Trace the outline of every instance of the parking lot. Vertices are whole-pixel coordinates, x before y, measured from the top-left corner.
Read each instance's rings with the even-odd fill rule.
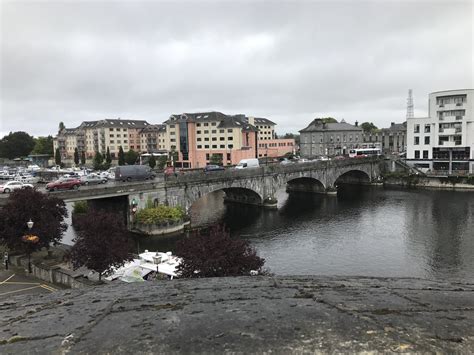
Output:
[[[18,295],[33,294],[40,294],[56,292],[59,289],[50,284],[34,278],[18,273],[17,274],[17,270],[0,270],[0,300],[4,300]]]

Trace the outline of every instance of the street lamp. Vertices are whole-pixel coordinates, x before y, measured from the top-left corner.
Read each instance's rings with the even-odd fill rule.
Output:
[[[31,261],[31,257],[32,245],[38,243],[39,241],[39,237],[32,234],[31,231],[33,227],[34,223],[31,219],[26,223],[29,230],[29,234],[27,234],[22,237],[22,241],[26,244],[27,248],[28,260],[28,272],[32,274]]]

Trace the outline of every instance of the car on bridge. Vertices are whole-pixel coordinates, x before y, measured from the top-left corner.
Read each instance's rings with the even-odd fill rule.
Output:
[[[72,189],[78,189],[81,185],[81,181],[80,179],[72,178],[63,178],[47,184],[46,186],[46,190],[49,191],[65,190]]]
[[[9,193],[15,190],[25,188],[33,188],[33,185],[20,182],[21,181],[8,181],[6,182],[1,184],[0,187],[0,193]]]
[[[226,169],[222,166],[217,165],[209,164],[204,169],[205,172],[220,171],[222,171]]]
[[[97,184],[103,184],[107,183],[107,179],[104,177],[98,175],[92,174],[90,175],[89,175],[81,177],[81,183],[82,185]]]

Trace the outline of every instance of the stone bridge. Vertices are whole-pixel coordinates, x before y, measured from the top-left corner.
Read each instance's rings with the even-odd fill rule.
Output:
[[[111,207],[115,204],[123,205],[121,210],[126,211],[133,201],[137,203],[138,208],[143,208],[150,202],[155,204],[162,203],[174,206],[180,206],[188,210],[198,199],[212,192],[221,190],[225,192],[226,200],[236,202],[271,207],[276,207],[277,203],[276,195],[279,190],[319,193],[336,193],[338,184],[346,183],[359,184],[369,184],[378,180],[384,164],[383,159],[373,158],[322,161],[284,165],[276,164],[249,169],[227,169],[223,171],[215,171],[206,173],[202,170],[183,173],[167,177],[160,176],[154,181],[149,181],[133,183],[117,183],[85,188],[74,191],[67,191],[51,193],[67,202],[87,200],[98,207],[103,206]],[[6,201],[1,198],[0,205]]]

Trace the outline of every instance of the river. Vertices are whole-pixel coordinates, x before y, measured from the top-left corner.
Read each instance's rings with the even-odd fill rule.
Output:
[[[195,203],[191,210],[191,225],[223,223],[229,228],[233,236],[246,239],[255,247],[259,255],[266,260],[265,267],[277,275],[349,275],[395,277],[420,277],[424,278],[474,281],[474,192],[464,192],[424,190],[390,190],[379,187],[346,187],[335,196],[301,193],[293,194],[279,193],[279,210],[267,210],[258,207],[223,203],[223,192],[217,192],[207,195]],[[180,235],[169,238],[147,237],[140,238],[137,248],[162,251],[173,250],[177,240],[184,236]],[[65,243],[70,243],[71,232],[65,237]]]

